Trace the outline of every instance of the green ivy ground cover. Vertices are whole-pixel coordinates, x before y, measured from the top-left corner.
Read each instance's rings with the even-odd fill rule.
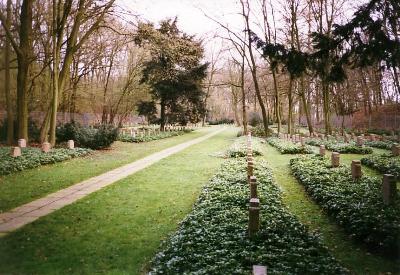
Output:
[[[235,141],[224,154],[225,157],[235,158],[238,157],[243,157],[247,156],[247,138],[246,136],[242,136],[235,140]],[[252,138],[252,148],[253,156],[261,156],[262,154],[262,150],[261,145],[263,141],[261,138],[253,137]]]
[[[378,155],[373,155],[366,157],[362,158],[361,161],[362,164],[377,170],[382,173],[394,175],[399,181],[400,177],[400,156],[394,157],[393,155],[389,154],[382,154]]]
[[[377,148],[389,150],[391,150],[392,146],[397,143],[394,142],[389,140],[385,140],[387,141],[366,141],[365,144],[367,146]]]
[[[299,144],[296,144],[290,141],[283,140],[278,138],[273,137],[267,139],[267,142],[271,145],[278,149],[279,152],[283,154],[310,154],[314,152],[310,146],[304,146],[304,147]]]
[[[363,176],[362,179],[356,182],[352,180],[350,169],[343,166],[336,168],[332,168],[327,158],[323,158],[319,156],[313,156],[311,157],[301,157],[293,159],[290,162],[292,173],[305,188],[307,192],[330,216],[334,217],[335,221],[353,238],[367,245],[372,250],[384,254],[395,256],[399,248],[400,224],[400,207],[399,194],[396,194],[397,200],[393,205],[384,205],[381,195],[381,179],[374,177]]]
[[[24,170],[33,168],[38,167],[42,165],[51,164],[64,161],[69,159],[86,155],[92,152],[92,150],[83,148],[66,149],[64,148],[53,148],[47,153],[42,152],[39,148],[22,148],[22,155],[18,157],[12,157],[10,154],[11,147],[0,147],[0,175],[5,175]]]
[[[134,137],[129,135],[124,134],[118,136],[118,140],[124,142],[132,142],[134,143],[147,142],[162,139],[171,137],[176,136],[182,135],[186,133],[192,132],[194,130],[185,130],[181,131],[161,132],[159,134],[155,134],[143,136],[138,136]]]
[[[150,274],[249,274],[253,264],[267,265],[268,274],[338,274],[349,273],[329,253],[325,247],[321,245],[318,237],[309,233],[306,228],[282,204],[280,191],[273,181],[271,171],[263,161],[258,161],[255,170],[259,185],[258,186],[261,208],[261,230],[254,238],[249,238],[247,234],[249,189],[246,179],[246,163],[244,159],[236,158],[225,162],[219,170],[204,188],[192,211],[182,222],[177,232],[164,242],[162,249],[153,260]]]
[[[305,143],[312,146],[316,146],[325,145],[326,149],[336,152],[346,154],[346,153],[359,154],[371,154],[373,151],[371,147],[367,147],[365,146],[361,147],[356,145],[355,142],[346,143],[342,142],[339,142],[331,140],[309,139]]]

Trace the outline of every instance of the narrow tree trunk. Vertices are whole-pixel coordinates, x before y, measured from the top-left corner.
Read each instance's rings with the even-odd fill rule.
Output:
[[[303,75],[300,79],[301,91],[301,97],[303,105],[303,109],[306,116],[308,128],[310,134],[313,133],[313,129],[310,112],[308,106],[305,95],[304,79]]]
[[[291,135],[292,134],[292,130],[293,112],[293,99],[292,92],[293,80],[291,77],[289,81],[288,94],[288,119],[287,126],[288,124],[288,129],[287,133]]]
[[[277,84],[276,74],[275,69],[272,69],[272,73],[274,86],[275,96],[275,109],[278,126],[277,131],[278,131],[278,135],[281,131],[281,114],[280,101],[280,97]]]
[[[160,105],[160,127],[161,131],[164,131],[165,129],[165,120],[166,110],[166,106],[164,101],[162,98]]]
[[[53,33],[52,37],[53,49],[53,73],[52,78],[53,82],[52,86],[53,94],[51,110],[50,129],[50,136],[49,141],[53,147],[56,142],[56,134],[57,112],[58,105],[59,83],[59,61],[60,57],[58,49],[57,33],[58,9],[58,5],[57,0],[53,0]]]
[[[323,105],[324,121],[326,134],[331,134],[330,114],[330,105],[329,88],[328,84],[324,82],[322,82],[323,101]]]

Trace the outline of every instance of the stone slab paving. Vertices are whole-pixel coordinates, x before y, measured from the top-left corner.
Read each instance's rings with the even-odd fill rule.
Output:
[[[0,214],[0,237],[4,236],[8,233],[51,213],[84,197],[141,170],[165,158],[216,135],[225,130],[225,128],[221,128],[206,135],[166,149],[143,158],[100,175],[89,179],[53,193],[41,198],[8,211]]]

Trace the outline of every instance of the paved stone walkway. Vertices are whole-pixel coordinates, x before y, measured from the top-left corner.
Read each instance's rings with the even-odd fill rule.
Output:
[[[172,155],[222,132],[225,128],[222,128],[206,135],[163,150],[131,163],[102,174],[53,193],[41,198],[13,209],[8,212],[0,214],[0,237],[4,235],[53,212],[86,196],[118,181],[157,162],[162,159]]]

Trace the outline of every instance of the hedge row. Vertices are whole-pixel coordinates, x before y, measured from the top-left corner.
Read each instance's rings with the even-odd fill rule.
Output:
[[[317,146],[324,145],[326,149],[327,149],[331,151],[337,152],[345,154],[370,154],[373,152],[372,148],[364,146],[361,147],[356,145],[355,142],[351,142],[347,143],[334,141],[331,140],[309,139],[305,143],[312,146]]]
[[[125,134],[121,134],[118,136],[118,140],[124,142],[128,142],[137,143],[146,142],[167,138],[182,135],[186,133],[192,132],[194,130],[190,130],[186,129],[186,130],[179,131],[161,132],[157,134],[156,134],[141,136],[136,135],[135,137]]]
[[[366,157],[362,158],[361,161],[362,164],[370,167],[377,170],[382,173],[395,175],[394,176],[398,179],[400,179],[400,156],[396,157],[390,154],[383,154],[379,155],[373,155]]]
[[[255,171],[258,181],[258,186],[261,208],[260,212],[261,224],[259,233],[253,238],[249,238],[247,233],[248,215],[249,188],[246,179],[246,161],[242,158],[237,158],[225,162],[217,173],[204,188],[192,211],[182,222],[176,233],[163,243],[161,252],[157,253],[152,263],[151,274],[250,274],[252,265],[257,264],[268,266],[268,274],[341,274],[348,273],[329,253],[325,247],[321,245],[318,237],[309,233],[305,227],[284,206],[281,200],[281,194],[278,188],[274,183],[271,171],[263,161],[258,162]]]
[[[92,152],[92,150],[83,148],[66,149],[64,148],[55,148],[51,149],[49,153],[43,153],[40,149],[31,147],[27,148],[22,148],[22,155],[18,157],[14,157],[10,156],[11,147],[2,147],[0,150],[0,175],[10,174],[15,172],[33,168],[38,167],[42,165],[51,164],[64,161],[69,159],[86,155]]]
[[[277,138],[272,137],[267,139],[267,142],[274,147],[277,148],[280,153],[285,154],[312,154],[313,152],[312,148],[309,146],[304,146],[304,147],[299,144],[296,144],[290,141],[288,141]]]
[[[351,237],[366,244],[370,249],[385,253],[391,253],[395,254],[399,248],[400,224],[400,201],[397,199],[396,203],[388,206],[384,204],[381,195],[381,179],[373,177],[363,176],[358,182],[353,181],[349,168],[341,166],[337,168],[332,168],[328,160],[319,156],[314,156],[310,157],[301,157],[293,159],[290,162],[292,173],[305,188],[310,196],[330,215],[334,218],[336,222],[344,228]]]

